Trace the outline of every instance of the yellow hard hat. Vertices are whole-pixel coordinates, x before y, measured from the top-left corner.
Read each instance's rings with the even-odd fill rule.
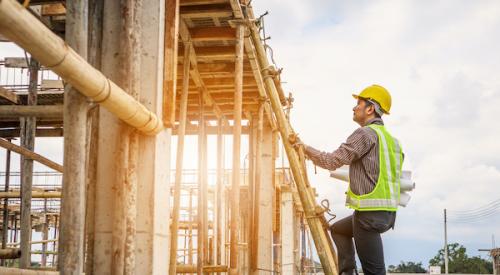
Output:
[[[387,114],[389,114],[392,102],[391,96],[389,92],[383,87],[375,84],[368,87],[361,91],[360,95],[353,94],[353,97],[356,99],[360,98],[365,99],[376,101],[380,106],[383,112]]]

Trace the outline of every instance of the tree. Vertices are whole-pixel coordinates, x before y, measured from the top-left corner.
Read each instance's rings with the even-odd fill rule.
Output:
[[[470,258],[466,253],[466,248],[458,243],[448,244],[448,261],[449,273],[462,273],[489,274],[493,273],[492,262],[481,258],[476,256]],[[429,261],[429,264],[435,266],[441,266],[443,271],[445,270],[444,263],[444,249],[440,249],[437,255]]]
[[[424,269],[421,262],[416,263],[411,261],[407,262],[401,261],[399,265],[395,266],[390,264],[389,269],[388,268],[389,273],[426,273],[427,271],[428,270]]]

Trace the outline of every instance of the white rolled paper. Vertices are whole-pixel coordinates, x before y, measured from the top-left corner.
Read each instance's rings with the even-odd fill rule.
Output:
[[[400,192],[408,191],[412,191],[415,187],[415,183],[410,180],[412,179],[406,178],[401,178],[400,181]]]
[[[330,171],[330,176],[337,179],[348,182],[349,180],[349,166],[343,166],[333,171]]]
[[[411,197],[408,193],[404,192],[401,192],[400,194],[400,198],[399,205],[405,207],[406,207],[411,198]]]

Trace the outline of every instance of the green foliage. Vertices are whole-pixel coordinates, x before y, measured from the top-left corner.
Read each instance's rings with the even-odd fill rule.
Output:
[[[427,272],[425,268],[423,267],[421,262],[416,263],[411,261],[407,262],[401,261],[401,263],[396,266],[392,265],[389,265],[388,270],[389,273],[425,273]]]
[[[476,256],[470,258],[466,253],[466,248],[461,245],[457,243],[448,244],[448,263],[449,273],[461,273],[468,274],[466,273],[483,274],[492,274],[493,272],[492,262],[481,258]],[[437,255],[429,261],[429,265],[436,266],[441,266],[443,273],[445,269],[444,264],[444,249],[440,249]]]

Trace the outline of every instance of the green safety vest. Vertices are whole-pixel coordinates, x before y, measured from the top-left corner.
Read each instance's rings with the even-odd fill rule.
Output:
[[[401,147],[397,139],[391,136],[387,131],[383,125],[378,125],[372,124],[367,126],[375,131],[378,137],[379,149],[379,173],[378,180],[374,189],[371,193],[360,195],[354,194],[349,187],[347,192],[346,205],[350,208],[360,211],[397,211],[398,204],[400,199],[400,179],[402,171],[403,157]]]

